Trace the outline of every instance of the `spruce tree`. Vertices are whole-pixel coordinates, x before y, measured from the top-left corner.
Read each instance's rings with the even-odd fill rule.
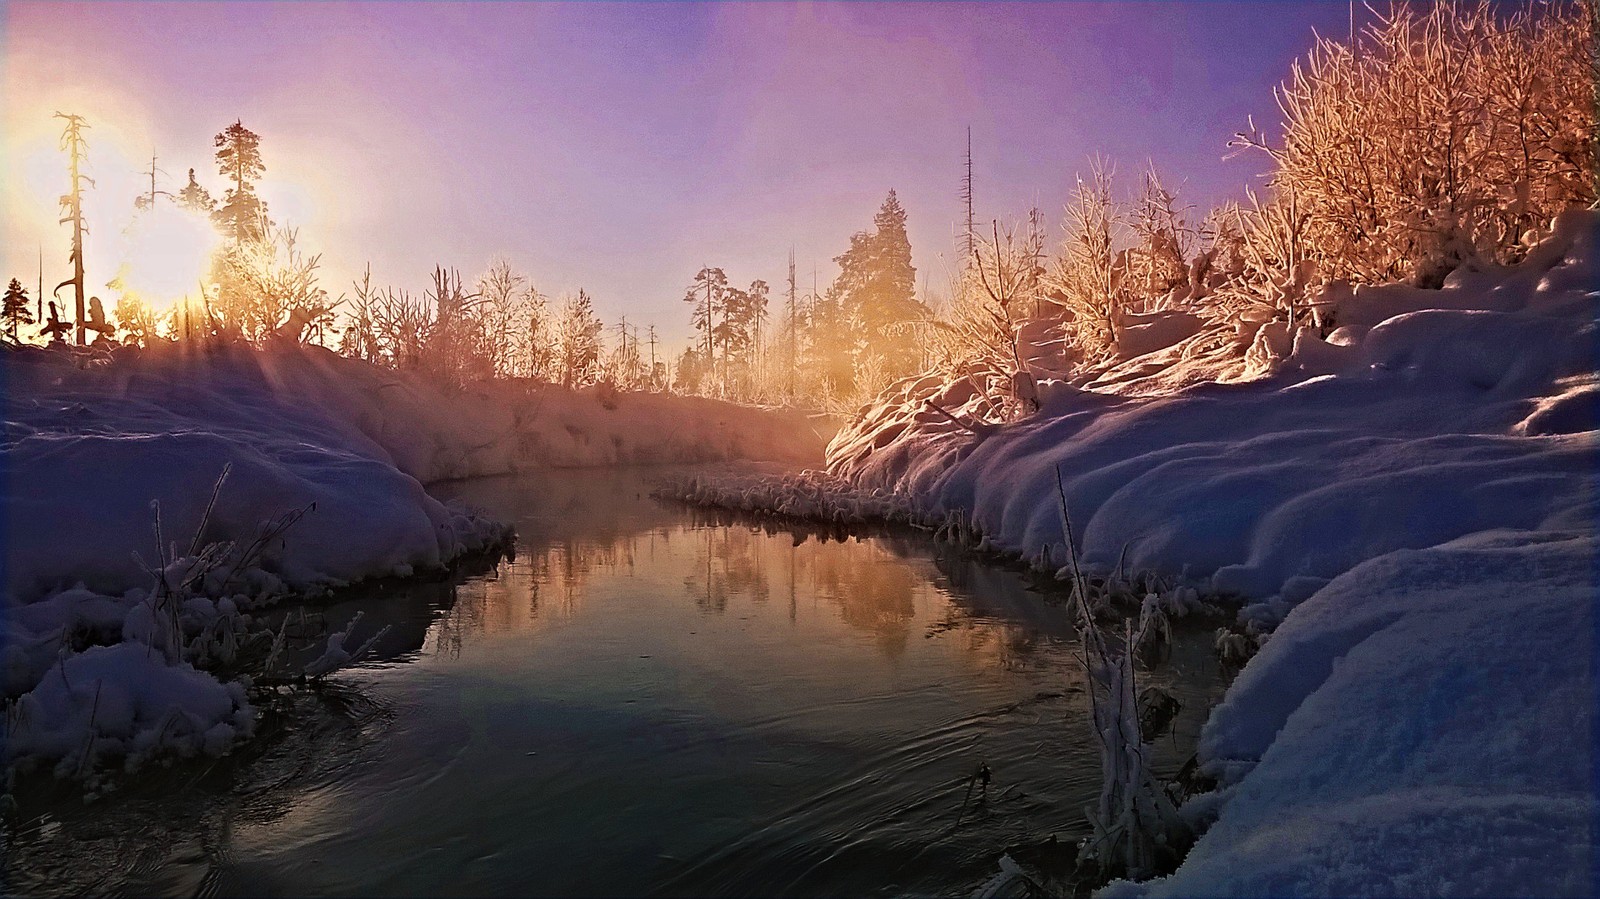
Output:
[[[30,299],[25,288],[18,279],[12,278],[7,288],[0,309],[0,323],[13,342],[19,341],[18,333],[20,325],[29,325],[34,323],[34,317],[29,307]]]
[[[863,331],[859,336],[881,356],[890,378],[914,373],[921,355],[916,343],[899,333],[896,326],[920,318],[921,307],[914,297],[915,269],[911,262],[911,250],[906,228],[906,212],[892,189],[874,219],[874,230],[852,234],[850,250],[834,260],[842,269],[833,289],[844,305],[842,312],[858,321]]]
[[[216,159],[220,173],[232,183],[214,217],[225,236],[235,244],[259,238],[268,222],[266,204],[255,193],[254,182],[260,178],[265,170],[259,148],[260,138],[237,121],[215,137]]]
[[[183,208],[208,215],[214,215],[216,204],[209,192],[202,186],[197,183],[194,168],[189,168],[188,173],[188,184],[177,193],[176,198],[177,203]]]

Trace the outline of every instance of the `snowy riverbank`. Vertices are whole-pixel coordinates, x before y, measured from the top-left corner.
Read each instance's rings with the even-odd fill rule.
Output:
[[[1202,738],[1201,762],[1223,785],[1207,802],[1220,814],[1175,876],[1112,889],[1119,894],[1584,893],[1592,889],[1594,799],[1592,769],[1597,415],[1596,312],[1600,305],[1600,213],[1568,213],[1525,263],[1511,269],[1457,273],[1437,292],[1392,285],[1343,295],[1329,336],[1272,323],[1238,326],[1239,365],[1219,369],[1190,327],[1093,382],[1043,382],[1038,416],[989,427],[973,421],[982,402],[969,382],[916,381],[865,412],[830,445],[830,473],[862,491],[881,490],[928,521],[960,512],[997,548],[1051,567],[1065,564],[1054,474],[1059,464],[1082,553],[1091,567],[1156,571],[1247,600],[1243,617],[1274,632],[1213,715]],[[970,431],[923,406],[929,400],[976,426]]]
[[[803,414],[748,409],[710,400],[642,394],[599,394],[514,384],[491,384],[446,395],[423,381],[306,347],[166,347],[110,353],[15,348],[0,356],[7,400],[4,448],[4,669],[8,758],[58,762],[62,774],[89,772],[100,759],[126,759],[131,765],[163,753],[221,753],[251,730],[251,708],[234,662],[256,606],[287,594],[313,592],[366,579],[436,571],[505,539],[505,526],[430,497],[425,482],[553,467],[741,459],[815,461],[825,441]],[[367,635],[349,635],[349,646],[329,646],[327,666]]]

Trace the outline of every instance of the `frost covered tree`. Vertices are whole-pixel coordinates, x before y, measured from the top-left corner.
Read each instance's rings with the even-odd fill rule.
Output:
[[[1112,192],[1113,168],[1096,158],[1088,179],[1078,178],[1065,212],[1065,242],[1047,281],[1048,289],[1064,304],[1070,320],[1066,332],[1080,360],[1089,361],[1105,358],[1115,351],[1122,323],[1132,298],[1125,282],[1125,258],[1120,255],[1117,244],[1121,222],[1119,209]]]
[[[332,313],[335,304],[317,281],[321,256],[303,251],[296,228],[281,228],[264,221],[261,232],[229,246],[220,254],[216,267],[216,290],[209,311],[224,331],[257,343],[276,337],[300,340],[308,333],[320,337],[331,332],[334,324]]]
[[[592,300],[581,288],[575,296],[569,296],[563,304],[557,323],[557,353],[556,366],[562,387],[570,388],[582,387],[593,383],[598,374],[603,326],[593,309]]]
[[[887,370],[893,378],[913,373],[921,361],[921,351],[898,327],[922,319],[923,309],[915,297],[915,269],[912,264],[910,244],[906,229],[907,213],[891,189],[874,219],[874,230],[858,232],[851,237],[849,250],[834,260],[842,270],[834,284],[835,294],[844,302],[846,314],[855,315],[865,331],[864,336],[881,356]]]
[[[539,314],[536,307],[541,299],[527,277],[516,272],[507,260],[500,259],[493,262],[477,283],[477,293],[481,300],[477,316],[482,348],[489,369],[498,377],[513,377],[528,376],[532,367],[530,356],[532,343],[523,328],[537,328]]]
[[[1267,152],[1276,164],[1267,204],[1293,203],[1305,226],[1305,239],[1322,278],[1367,283],[1401,280],[1437,287],[1454,267],[1477,260],[1504,262],[1518,259],[1557,212],[1596,200],[1596,7],[1593,0],[1574,2],[1506,7],[1481,3],[1396,4],[1350,45],[1323,37],[1277,90],[1283,136],[1276,146],[1253,128],[1238,135],[1233,145]]]
[[[377,320],[378,308],[381,298],[371,280],[371,268],[369,263],[364,269],[362,278],[352,284],[353,294],[348,301],[344,328],[341,334],[339,349],[341,355],[371,363],[379,363],[384,357],[378,333]]]
[[[1194,234],[1186,222],[1176,194],[1166,187],[1159,172],[1151,164],[1141,176],[1140,188],[1129,216],[1129,227],[1134,238],[1128,257],[1130,287],[1137,292],[1145,311],[1159,305],[1188,283],[1188,258]]]
[[[30,325],[34,323],[34,316],[29,307],[30,299],[25,288],[18,279],[12,278],[7,286],[0,309],[0,325],[14,343],[19,340],[19,328],[23,325]]]
[[[457,270],[436,265],[432,275],[432,284],[423,299],[432,309],[432,320],[427,326],[421,361],[423,371],[441,383],[458,388],[472,382],[491,378],[494,373],[489,355],[485,350],[480,315],[483,299],[479,293],[467,291]]]
[[[266,203],[255,194],[255,183],[266,171],[260,152],[260,137],[242,125],[242,121],[237,121],[215,136],[216,160],[220,173],[229,180],[230,186],[214,216],[218,226],[229,240],[235,244],[261,238],[268,223]]]
[[[113,314],[118,332],[125,343],[136,346],[146,346],[156,339],[158,326],[157,317],[147,304],[136,295],[124,292],[119,298],[113,310]]]

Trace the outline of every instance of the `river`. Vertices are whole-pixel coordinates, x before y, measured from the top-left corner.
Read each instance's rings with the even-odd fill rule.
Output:
[[[158,830],[117,849],[125,857],[91,885],[131,892],[196,892],[218,895],[888,895],[969,891],[992,872],[1004,846],[1083,833],[1082,809],[1097,797],[1099,770],[1072,629],[1063,605],[1029,589],[1025,578],[909,533],[833,540],[716,517],[649,498],[656,469],[491,478],[437,488],[517,523],[516,555],[483,575],[369,591],[312,613],[338,623],[363,610],[362,633],[390,625],[372,660],[339,674],[310,717],[290,724],[262,755],[186,787],[190,799],[137,794],[46,815],[15,833],[31,873],[91,848],[84,834],[124,816],[127,830]],[[1203,632],[1182,630],[1172,660],[1147,676],[1185,703],[1172,732],[1155,744],[1158,768],[1171,773],[1185,760],[1223,683]],[[972,786],[980,762],[994,772],[987,790]]]

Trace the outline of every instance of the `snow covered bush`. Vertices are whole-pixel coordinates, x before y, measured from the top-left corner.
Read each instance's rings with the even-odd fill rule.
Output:
[[[1290,204],[1304,219],[1305,246],[1313,249],[1320,277],[1369,284],[1402,280],[1435,288],[1452,269],[1471,261],[1508,262],[1518,260],[1557,212],[1596,200],[1596,5],[1592,0],[1507,6],[1442,0],[1424,9],[1398,3],[1349,45],[1323,36],[1276,93],[1283,116],[1281,144],[1274,146],[1261,134],[1241,134],[1235,144],[1267,151],[1275,163],[1272,204]]]
[[[1115,352],[1125,315],[1131,310],[1133,295],[1126,276],[1125,259],[1119,248],[1120,213],[1112,192],[1114,168],[1097,158],[1087,181],[1080,176],[1066,208],[1065,241],[1047,282],[1052,294],[1066,306],[1067,332],[1079,364],[1098,362]]]

